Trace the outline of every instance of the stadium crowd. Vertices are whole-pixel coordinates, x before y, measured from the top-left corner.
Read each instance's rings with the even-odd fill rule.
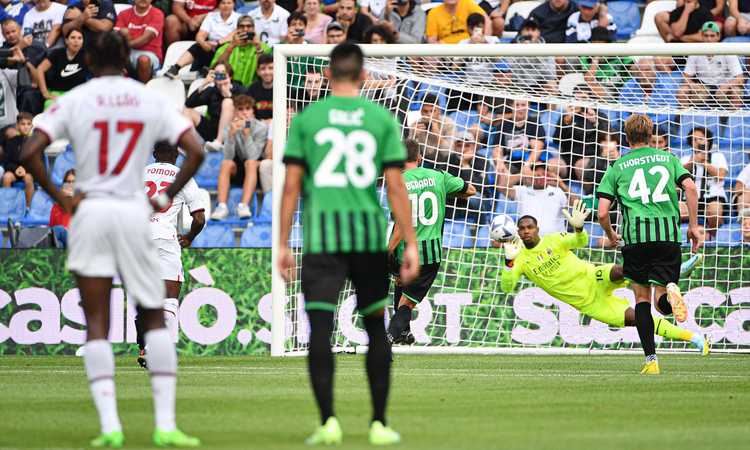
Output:
[[[634,24],[620,23],[622,3],[630,3],[641,17],[636,3],[587,0],[548,0],[524,9],[509,0],[449,0],[429,5],[413,0],[261,0],[251,3],[240,0],[133,0],[132,5],[113,4],[112,0],[21,1],[0,0],[6,6],[0,13],[2,23],[0,137],[0,220],[9,218],[31,224],[64,225],[19,161],[20,147],[33,128],[32,120],[59,96],[90,79],[83,50],[95,34],[114,29],[126,36],[132,48],[130,76],[145,83],[162,76],[190,84],[183,109],[204,139],[209,156],[197,182],[216,195],[210,223],[230,229],[239,226],[267,232],[247,245],[268,241],[272,168],[271,122],[273,114],[273,47],[282,44],[357,42],[383,44],[441,43],[445,44],[604,43],[628,40]],[[474,198],[455,201],[448,216],[452,221],[483,225],[497,212],[537,215],[543,232],[563,230],[562,208],[580,196],[593,203],[594,189],[608,165],[628,149],[618,126],[628,113],[583,105],[614,103],[631,106],[711,109],[695,117],[655,114],[655,146],[674,152],[697,179],[707,239],[750,242],[750,166],[745,166],[744,143],[750,144],[750,119],[716,112],[746,107],[746,73],[743,60],[736,56],[691,56],[687,58],[657,57],[618,57],[474,59],[455,64],[441,63],[429,69],[432,78],[466,80],[492,78],[494,85],[519,92],[572,97],[572,105],[564,107],[519,99],[477,95],[373,72],[366,92],[398,113],[406,133],[423,145],[424,162],[470,180],[480,190]],[[653,15],[654,39],[669,42],[718,42],[724,38],[750,40],[750,1],[677,0],[675,9]],[[327,93],[321,62],[314,57],[289,61],[290,114]],[[71,179],[69,158],[64,151],[50,168],[60,184]],[[398,62],[426,71],[430,61],[413,58]],[[177,48],[180,41],[193,41],[166,62],[170,47]],[[561,95],[572,75],[580,75],[570,92]],[[600,234],[592,233],[594,245],[606,245]]]

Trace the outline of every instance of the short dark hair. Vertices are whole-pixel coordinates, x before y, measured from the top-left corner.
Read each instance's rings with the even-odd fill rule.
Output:
[[[260,66],[273,63],[273,55],[271,54],[265,53],[261,53],[258,57],[257,64],[258,69]]]
[[[10,23],[12,23],[18,25],[20,29],[21,25],[15,19],[11,17],[7,17],[7,18],[1,21],[0,24],[1,27],[4,27]]]
[[[119,32],[113,31],[109,31],[96,34],[91,43],[86,48],[86,60],[87,64],[95,74],[104,69],[110,69],[122,72],[128,67],[129,63],[130,48],[126,40]]]
[[[370,43],[373,35],[380,35],[387,44],[391,44],[395,43],[395,38],[393,34],[389,29],[385,27],[380,25],[369,27],[365,32],[363,41],[366,43]]]
[[[239,109],[240,107],[254,109],[256,102],[254,98],[248,95],[241,94],[233,97],[233,104],[235,108]]]
[[[485,16],[481,14],[477,13],[471,13],[467,18],[467,25],[468,31],[471,35],[471,31],[476,27],[483,26],[485,25]]]
[[[168,141],[164,140],[165,141],[160,141],[155,144],[153,154],[154,158],[158,161],[161,161],[166,159],[171,160],[177,158],[178,149],[177,145],[171,145]]]
[[[597,26],[599,27],[594,27],[591,31],[591,36],[590,40],[593,42],[595,41],[604,42],[608,42],[606,43],[612,42],[611,32],[605,27]]]
[[[27,112],[19,112],[17,116],[17,118],[16,122],[19,123],[23,120],[28,120],[33,121],[34,116],[31,113]]]
[[[530,215],[525,215],[521,217],[520,217],[517,222],[518,226],[524,220],[530,220],[535,224],[533,225],[538,226],[538,222],[536,218]]]
[[[709,150],[713,145],[713,132],[709,129],[702,126],[692,127],[687,137],[688,146],[689,144],[692,148],[693,140],[695,132],[701,132],[708,142]]]
[[[68,39],[68,38],[73,32],[77,32],[83,36],[83,34],[82,30],[75,28],[70,28],[72,29],[68,29],[67,32],[64,33],[64,39]]]
[[[232,79],[234,74],[233,69],[233,68],[229,62],[225,62],[218,62],[211,68],[214,69],[220,65],[224,66],[226,72],[229,79]]]
[[[429,93],[425,94],[422,100],[422,104],[428,104],[432,105],[439,106],[439,100],[437,95],[433,93]]]
[[[359,80],[364,64],[364,55],[360,47],[355,43],[345,42],[337,45],[331,52],[330,57],[330,61],[331,79],[339,81],[349,81],[353,82]]]
[[[407,152],[407,162],[417,162],[420,156],[421,152],[421,144],[417,140],[413,139],[408,139],[404,141]]]
[[[287,20],[287,25],[291,25],[292,22],[296,20],[301,21],[306,25],[308,24],[307,18],[303,13],[298,11],[291,12]]]
[[[63,179],[62,177],[63,182],[71,175],[75,176],[76,174],[76,172],[74,168],[70,168],[72,169],[68,169],[64,174]]]
[[[245,14],[240,16],[237,21],[237,26],[239,26],[240,22],[246,21],[250,21],[255,27],[255,23],[253,18],[249,15]]]

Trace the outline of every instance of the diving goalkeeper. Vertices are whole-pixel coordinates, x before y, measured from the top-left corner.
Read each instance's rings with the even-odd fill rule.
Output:
[[[583,229],[583,223],[590,212],[579,199],[573,206],[572,213],[563,212],[576,233],[553,233],[540,237],[536,219],[531,216],[522,216],[518,222],[518,235],[512,241],[503,243],[505,267],[501,277],[501,290],[507,293],[512,293],[522,274],[550,295],[570,305],[583,314],[613,327],[635,326],[635,312],[626,299],[614,295],[614,289],[626,286],[622,266],[613,264],[597,266],[578,259],[571,249],[585,246],[588,242],[588,235]],[[655,334],[673,340],[690,341],[705,357],[710,351],[710,341],[700,334],[680,328],[664,319],[654,317]],[[684,263],[681,271],[683,276],[692,271],[700,260],[700,256],[696,255]],[[663,307],[658,309],[663,311],[669,308]]]

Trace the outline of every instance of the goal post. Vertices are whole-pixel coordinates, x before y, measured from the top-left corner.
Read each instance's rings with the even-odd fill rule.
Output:
[[[708,234],[703,265],[681,283],[690,310],[684,327],[710,335],[717,352],[750,352],[750,219],[743,225],[743,211],[735,204],[734,181],[748,162],[746,155],[750,148],[750,92],[744,58],[750,55],[750,46],[743,43],[635,44],[381,45],[362,45],[369,75],[360,94],[388,108],[399,121],[403,138],[415,138],[422,148],[423,164],[467,178],[480,189],[474,199],[449,203],[446,214],[441,271],[424,301],[418,305],[411,326],[418,343],[395,351],[435,353],[540,353],[623,352],[640,350],[635,328],[616,330],[582,317],[578,312],[525,281],[509,296],[500,291],[499,251],[490,245],[487,226],[495,214],[507,214],[517,219],[524,206],[516,189],[537,190],[560,188],[566,197],[576,196],[595,205],[595,187],[609,163],[629,150],[621,128],[625,117],[635,112],[649,114],[666,148],[692,167],[703,193],[702,222]],[[299,281],[301,256],[301,223],[297,213],[290,241],[297,263],[295,281],[285,284],[277,267],[280,207],[285,169],[282,161],[290,117],[310,103],[325,96],[329,87],[322,73],[333,45],[278,45],[274,48],[272,282],[272,356],[304,355],[309,333]],[[702,55],[738,57],[743,77],[714,86],[701,82],[686,83],[685,69],[689,57]],[[354,307],[353,291],[348,283],[340,296],[332,345],[339,351],[361,351],[368,344]],[[603,232],[592,217],[585,227],[590,236],[588,247],[576,250],[577,256],[596,265],[621,261],[619,252],[602,248]],[[707,133],[708,162],[692,163],[699,148],[695,132]],[[690,351],[689,344],[657,338],[660,351]],[[386,214],[388,209],[384,188],[377,188]],[[632,294],[625,288],[615,292],[632,302]],[[523,158],[531,157],[545,164],[525,164]],[[688,258],[690,249],[683,245],[683,257]],[[563,220],[546,228],[564,227]],[[705,164],[717,167],[707,174]],[[711,175],[717,169],[723,176]]]

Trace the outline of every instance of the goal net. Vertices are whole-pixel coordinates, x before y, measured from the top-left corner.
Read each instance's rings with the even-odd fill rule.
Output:
[[[449,200],[446,211],[441,270],[426,298],[416,307],[411,327],[417,343],[408,347],[395,347],[395,351],[450,352],[584,352],[594,350],[640,350],[636,328],[614,329],[586,317],[524,280],[513,295],[500,291],[501,251],[491,246],[488,224],[496,214],[537,216],[542,234],[567,230],[560,210],[573,198],[581,198],[595,211],[595,190],[609,164],[629,150],[622,128],[625,119],[634,112],[647,113],[654,122],[654,146],[679,156],[695,177],[701,197],[700,219],[706,234],[703,264],[680,283],[688,306],[688,320],[681,326],[709,335],[717,351],[750,351],[750,210],[744,211],[736,181],[746,164],[746,149],[750,149],[750,119],[745,62],[750,47],[732,44],[662,44],[655,46],[616,44],[574,45],[511,44],[499,45],[365,46],[368,77],[360,93],[389,109],[400,124],[403,139],[415,139],[421,149],[422,165],[458,175],[477,187],[477,195],[467,200]],[[329,84],[323,73],[331,46],[277,46],[274,89],[275,237],[284,169],[281,160],[289,120],[307,105],[329,94]],[[302,231],[297,213],[290,242],[298,262],[296,282],[282,283],[274,263],[274,310],[272,355],[304,353],[310,335],[299,281]],[[355,309],[354,293],[348,283],[340,296],[332,345],[345,351],[367,345],[367,338]],[[576,250],[577,256],[594,264],[621,263],[619,251],[605,249],[605,237],[593,214],[584,227],[590,236],[587,247]],[[660,350],[689,351],[689,344],[656,338]],[[386,215],[389,207],[381,180],[378,191]],[[686,224],[674,223],[669,228],[681,232],[684,243]],[[622,288],[615,293],[633,302],[632,292]],[[690,248],[683,244],[683,259],[690,258]],[[620,213],[614,212],[613,223],[621,223]],[[724,71],[714,70],[720,62]]]

